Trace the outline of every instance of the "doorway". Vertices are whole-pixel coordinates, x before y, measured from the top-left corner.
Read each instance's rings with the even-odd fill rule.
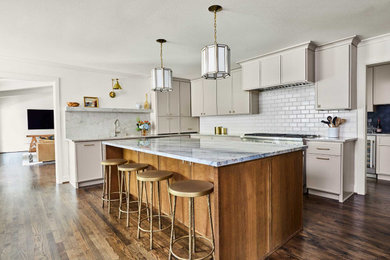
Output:
[[[0,122],[0,150],[1,153],[10,152],[18,152],[21,154],[20,159],[21,163],[29,166],[37,162],[39,159],[41,164],[54,164],[52,168],[55,169],[55,183],[62,183],[62,145],[60,112],[59,97],[59,82],[58,78],[30,75],[24,75],[13,73],[8,73],[0,72],[0,113],[2,116]],[[50,129],[37,129],[29,126],[28,110],[37,110],[35,112],[45,111],[52,114],[52,127],[45,127]],[[40,159],[37,155],[37,143],[32,151],[30,148],[30,143],[33,136],[40,144]]]

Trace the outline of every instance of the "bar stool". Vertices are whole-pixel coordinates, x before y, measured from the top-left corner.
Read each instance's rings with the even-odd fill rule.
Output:
[[[117,166],[123,164],[127,162],[127,160],[123,159],[106,159],[101,162],[101,163],[104,168],[103,188],[102,199],[103,203],[102,207],[104,208],[104,202],[108,202],[108,213],[110,213],[111,203],[111,202],[115,201],[119,201],[119,199],[111,199],[111,193],[119,193],[119,191],[117,192],[111,192],[111,182],[112,166]],[[118,186],[119,184],[119,175],[118,173]],[[107,171],[107,167],[108,169],[108,174]]]
[[[148,164],[136,163],[127,163],[129,164],[125,164],[118,166],[118,170],[120,175],[120,188],[119,192],[120,196],[119,201],[119,210],[118,219],[122,218],[121,217],[121,213],[126,213],[127,217],[127,219],[126,226],[129,227],[129,214],[132,213],[137,213],[138,211],[138,202],[139,200],[134,201],[130,201],[130,182],[131,174],[132,172],[138,174],[139,171],[143,171],[147,169],[149,166]],[[122,210],[123,200],[123,186],[125,186],[126,206],[126,210]],[[134,203],[137,203],[137,210],[130,211],[130,204]],[[137,180],[136,191],[138,197],[139,194],[139,185]],[[148,206],[148,201],[146,198],[146,206],[147,204]],[[146,208],[144,209],[148,209],[147,205]],[[147,199],[147,195],[146,193],[146,197]]]
[[[150,234],[150,250],[154,249],[153,248],[153,233],[156,232],[162,231],[170,227],[170,224],[166,227],[162,228],[161,217],[170,218],[167,216],[161,216],[160,193],[160,182],[166,179],[167,183],[167,191],[169,188],[169,179],[173,176],[173,172],[167,171],[151,170],[149,171],[145,171],[137,174],[137,180],[141,182],[141,188],[139,196],[138,224],[137,237],[139,240],[140,236],[140,231],[147,232]],[[143,193],[144,186],[146,188],[146,182],[150,182],[150,202],[149,217],[143,218],[141,220],[141,209]],[[153,201],[154,193],[153,186],[154,182],[157,182],[157,187],[158,209],[158,215],[153,215]],[[158,229],[154,230],[153,227],[153,218],[158,216]],[[141,223],[146,220],[149,220],[149,229],[145,229],[141,227]],[[171,207],[171,199],[168,193],[169,207],[169,214],[171,215],[172,208]]]
[[[212,183],[206,181],[194,180],[186,180],[173,183],[169,188],[169,193],[174,196],[173,203],[173,208],[171,230],[170,244],[169,255],[169,259],[172,259],[172,255],[178,259],[193,259],[193,255],[196,249],[196,238],[203,239],[207,241],[211,244],[211,249],[209,253],[205,256],[200,258],[196,258],[196,260],[204,259],[212,255],[214,256],[215,245],[214,234],[212,219],[210,199],[210,195],[213,191],[214,187]],[[204,236],[200,236],[196,237],[195,229],[195,225],[194,198],[204,196],[207,195],[207,200],[209,217],[212,236],[212,240]],[[177,197],[185,197],[189,198],[189,235],[186,235],[179,238],[174,239],[174,226],[176,207],[176,201]],[[173,247],[175,243],[186,238],[189,240],[188,258],[179,257],[176,253],[173,252]]]

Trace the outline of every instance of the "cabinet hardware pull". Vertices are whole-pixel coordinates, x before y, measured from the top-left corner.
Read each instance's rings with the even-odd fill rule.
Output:
[[[318,150],[330,150],[330,148],[315,148]]]
[[[323,160],[331,160],[328,158],[320,157],[316,157],[316,159]]]
[[[84,146],[95,146],[95,144],[84,144]]]

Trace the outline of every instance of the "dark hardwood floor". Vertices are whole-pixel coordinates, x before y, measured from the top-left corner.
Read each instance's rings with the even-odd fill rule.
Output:
[[[69,184],[55,185],[55,168],[53,164],[40,166],[22,166],[22,156],[18,153],[0,154],[0,259],[168,259],[169,231],[155,234],[155,250],[150,251],[148,235],[144,234],[140,240],[136,240],[136,216],[132,214],[130,228],[126,228],[124,217],[119,222],[116,209],[109,215],[101,206],[101,187],[97,186],[75,190]],[[330,200],[312,196],[304,198],[304,230],[292,239],[282,248],[269,257],[269,259],[390,259],[390,183],[370,181],[368,185],[368,196],[356,195],[343,204]]]

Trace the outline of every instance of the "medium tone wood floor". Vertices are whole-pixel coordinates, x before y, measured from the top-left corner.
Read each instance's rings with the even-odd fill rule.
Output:
[[[22,156],[18,153],[12,154],[0,154],[0,259],[149,259],[168,259],[169,231],[155,235],[155,250],[150,251],[148,235],[144,234],[140,240],[136,240],[136,216],[132,214],[130,228],[125,228],[125,219],[118,220],[116,209],[110,214],[101,208],[101,187],[96,186],[75,191],[69,184],[55,186],[55,165],[31,166],[22,166]],[[360,197],[356,195],[343,204],[330,200],[312,196],[304,198],[304,230],[271,256],[269,259],[390,259],[390,183],[380,181],[377,183],[370,181],[368,187],[369,195]],[[179,230],[179,234],[185,231]]]

